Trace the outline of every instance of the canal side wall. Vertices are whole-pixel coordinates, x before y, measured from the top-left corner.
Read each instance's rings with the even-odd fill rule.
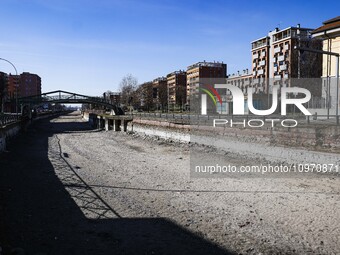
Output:
[[[209,137],[210,140],[217,142],[221,140],[234,146],[231,147],[240,147],[241,143],[247,147],[262,148],[266,146],[285,148],[295,148],[303,150],[309,150],[330,153],[340,153],[340,126],[332,125],[304,125],[289,128],[278,125],[273,127],[269,126],[260,128],[244,127],[237,126],[233,127],[226,126],[222,127],[202,126],[191,126],[187,124],[169,121],[165,119],[147,119],[135,117],[128,125],[127,131],[132,131],[150,136],[153,136],[176,141],[198,143],[201,137]],[[83,117],[91,123],[97,118],[91,114],[85,113]]]
[[[164,120],[151,120],[135,118],[127,130],[151,134],[154,132],[164,132],[167,136],[171,137],[171,135],[166,133],[184,133],[190,136],[204,136],[217,137],[220,139],[239,142],[252,143],[275,146],[292,147],[339,153],[340,151],[340,126],[330,125],[323,125],[305,126],[289,128],[279,126],[262,128],[238,127],[222,127],[202,126],[198,127],[181,124],[171,123]]]
[[[4,127],[0,128],[0,153],[6,150],[6,145],[9,140],[20,132],[21,128],[21,122],[14,122],[16,123],[12,123]]]
[[[204,126],[196,127],[180,124],[169,123],[163,120],[156,120],[134,119],[132,124],[129,125],[128,131],[133,131],[147,136],[183,142],[218,148],[228,152],[237,153],[245,157],[256,158],[263,158],[270,161],[279,161],[286,162],[290,164],[308,164],[312,163],[319,164],[327,164],[340,165],[339,156],[340,149],[339,132],[339,127],[335,126],[324,127],[282,128],[277,127],[265,129],[235,128],[225,127],[227,128],[216,128]]]
[[[29,126],[29,125],[38,120],[47,118],[60,115],[62,113],[52,113],[50,114],[46,114],[38,116],[36,118],[29,120],[31,119],[21,120],[23,121],[14,122],[2,127],[0,127],[0,153],[6,151],[6,146],[11,139],[18,135],[21,131],[25,131]]]

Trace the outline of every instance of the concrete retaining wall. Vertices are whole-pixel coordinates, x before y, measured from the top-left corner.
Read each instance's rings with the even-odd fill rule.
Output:
[[[218,136],[234,140],[245,142],[266,144],[267,145],[277,145],[293,147],[310,148],[329,151],[340,152],[340,126],[323,125],[305,126],[290,128],[281,127],[253,128],[221,127],[203,126],[197,127],[172,123],[162,120],[156,120],[134,119],[132,123],[136,131],[142,127],[149,127],[150,130],[166,130],[176,132],[189,133],[189,135],[209,135]],[[132,129],[131,125],[129,129],[130,131]]]
[[[17,123],[12,123],[2,128],[0,128],[0,153],[6,150],[6,145],[9,139],[10,139],[15,136],[20,132],[21,128],[21,122],[15,122]]]
[[[258,158],[258,157],[276,161],[279,160],[291,163],[320,163],[339,164],[340,140],[340,128],[337,126],[316,126],[296,128],[276,128],[261,129],[239,128],[223,128],[201,127],[197,128],[181,125],[160,121],[140,119],[135,119],[128,129],[150,136],[154,136],[178,141],[195,143],[219,148],[223,150],[237,153],[251,157]]]

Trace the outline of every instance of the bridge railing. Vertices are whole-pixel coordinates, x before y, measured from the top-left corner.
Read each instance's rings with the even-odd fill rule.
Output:
[[[124,115],[124,113],[118,105],[110,103],[105,99],[101,97],[93,97],[74,93],[60,90],[56,90],[58,91],[54,91],[41,94],[32,96],[18,98],[18,104],[26,106],[33,107],[44,104],[53,103],[66,103],[89,104],[98,104],[103,106],[108,109],[113,110],[118,115]]]

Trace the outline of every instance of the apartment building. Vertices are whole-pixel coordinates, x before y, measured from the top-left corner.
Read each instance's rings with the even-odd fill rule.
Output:
[[[331,19],[323,22],[322,26],[312,31],[312,38],[318,38],[322,40],[322,50],[326,51],[338,53],[340,54],[340,16]],[[323,55],[322,68],[322,77],[335,77],[336,73],[336,57],[328,55]]]
[[[121,94],[120,92],[116,92],[106,91],[108,92],[104,92],[103,95],[104,99],[108,102],[112,104],[120,105],[121,101]]]
[[[208,62],[204,61],[202,62],[198,62],[194,64],[187,67],[186,77],[187,81],[187,92],[186,90],[187,96],[187,105],[189,105],[190,101],[190,96],[196,94],[200,84],[202,83],[202,79],[205,78],[226,78],[227,66],[227,65],[222,62]]]
[[[248,70],[250,69],[244,69],[241,73],[241,71],[236,72],[238,73],[229,74],[227,80],[227,84],[230,84],[238,87],[242,90],[245,95],[247,91],[247,87],[252,84],[253,76],[253,74]]]
[[[269,76],[269,67],[270,45],[270,37],[266,36],[251,42],[252,50],[252,71],[253,76],[255,79],[262,78],[268,78]]]
[[[0,112],[4,112],[4,104],[6,100],[7,94],[7,89],[8,77],[7,73],[1,72],[0,70]]]
[[[317,54],[322,56],[322,94],[319,99],[315,100],[317,104],[310,106],[317,109],[312,111],[317,112],[320,114],[336,114],[336,107],[338,106],[339,111],[340,102],[335,100],[340,98],[337,94],[338,90],[338,85],[336,77],[337,73],[336,66],[337,68],[337,57],[324,54]],[[322,26],[312,31],[312,37],[322,40],[322,49],[326,51],[340,54],[340,16],[324,21]]]
[[[12,99],[16,97],[16,93],[18,93],[18,97],[20,97],[20,75],[14,75],[10,74],[8,75],[7,92],[7,97],[8,99]]]
[[[37,95],[41,94],[41,78],[36,74],[32,74],[28,72],[22,72],[24,73],[20,74],[19,83],[19,97],[24,97]]]
[[[185,104],[186,102],[186,93],[187,79],[186,72],[181,70],[179,71],[175,71],[167,75],[167,82],[169,107],[172,107],[173,111],[176,106],[180,106],[181,109]]]
[[[301,78],[313,78],[321,76],[321,60],[320,56],[306,52],[302,54],[297,50],[294,50],[295,46],[300,47],[307,47],[317,49],[321,49],[321,40],[312,40],[311,33],[314,29],[306,28],[302,28],[299,24],[295,27],[291,27],[281,30],[277,28],[273,31],[269,32],[266,36],[251,42],[252,62],[252,67],[254,82],[260,83],[265,79],[272,78],[276,79]],[[267,93],[268,84],[265,82],[263,85],[263,91]]]

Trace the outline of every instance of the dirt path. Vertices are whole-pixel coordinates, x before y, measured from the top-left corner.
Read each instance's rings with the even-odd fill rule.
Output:
[[[245,254],[336,254],[340,249],[340,179],[333,176],[320,178],[243,178],[239,177],[216,179],[190,178],[189,163],[189,145],[169,144],[119,132],[99,132],[91,130],[78,115],[69,115],[46,121],[34,126],[27,134],[16,141],[8,153],[1,155],[0,188],[0,216],[4,218],[6,239],[3,249],[8,252],[12,247],[22,247],[29,254],[43,253],[48,254],[226,254],[235,252]],[[236,165],[254,163],[253,159],[235,154],[228,154],[225,160]],[[197,148],[196,153],[204,158],[213,155],[204,148]]]

